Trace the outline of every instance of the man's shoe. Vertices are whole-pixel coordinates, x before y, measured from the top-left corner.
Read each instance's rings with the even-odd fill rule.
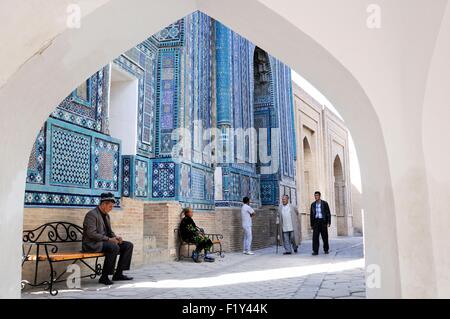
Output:
[[[133,280],[133,277],[130,277],[123,274],[118,274],[120,275],[114,275],[112,278],[113,281],[122,281]]]
[[[312,255],[315,256],[319,254],[317,252],[313,252]]]
[[[298,253],[298,248],[295,248],[294,251],[294,253]]]
[[[245,252],[246,255],[254,255],[254,252],[250,251]]]
[[[213,262],[216,260],[214,258],[207,256],[205,258],[204,256],[204,261],[207,262]]]
[[[107,276],[103,277],[104,276],[100,277],[99,282],[100,283],[106,285],[113,285],[113,283]]]
[[[329,254],[329,251],[324,251],[325,254]]]
[[[284,252],[283,255],[290,255],[293,253],[289,252]]]
[[[194,262],[198,263],[200,262],[199,257],[199,253],[195,251],[193,251],[192,256],[192,258]]]

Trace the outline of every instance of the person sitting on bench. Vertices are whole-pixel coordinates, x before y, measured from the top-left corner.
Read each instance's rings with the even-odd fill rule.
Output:
[[[112,193],[101,193],[100,203],[97,207],[86,214],[83,224],[82,248],[83,252],[104,252],[105,254],[102,272],[99,282],[106,285],[110,285],[114,283],[107,276],[113,274],[117,256],[120,255],[116,270],[112,278],[113,281],[130,280],[134,279],[123,274],[124,269],[129,271],[132,257],[133,245],[131,242],[125,241],[120,237],[116,236],[111,227],[109,213],[113,208],[116,201]]]
[[[185,215],[180,224],[180,234],[181,238],[184,242],[191,243],[195,243],[196,247],[192,254],[192,259],[196,262],[200,262],[199,257],[201,250],[204,250],[204,262],[213,262],[216,260],[208,254],[213,245],[212,241],[206,237],[202,229],[198,228],[192,218],[193,212],[191,208],[184,208],[182,212]]]

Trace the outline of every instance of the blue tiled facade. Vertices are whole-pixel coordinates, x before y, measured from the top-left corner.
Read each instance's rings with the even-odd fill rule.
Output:
[[[290,68],[223,25],[200,12],[195,12],[169,26],[123,54],[85,81],[58,105],[39,133],[30,156],[25,197],[25,206],[92,206],[97,204],[100,193],[111,190],[117,198],[128,197],[150,201],[175,200],[196,210],[212,211],[216,207],[240,206],[242,196],[250,196],[254,205],[277,205],[283,192],[295,197],[295,139]],[[110,134],[108,125],[110,77],[112,65],[137,79],[137,105],[136,150],[131,154],[123,154],[120,141]],[[279,169],[272,174],[262,174],[261,169],[264,165],[252,160],[252,153],[257,147],[246,134],[242,140],[230,132],[230,128],[246,130],[255,127],[271,130],[279,129]],[[217,150],[214,141],[223,141],[226,156]],[[190,134],[189,139],[176,133],[181,128]],[[268,146],[270,155],[272,143],[269,139]]]

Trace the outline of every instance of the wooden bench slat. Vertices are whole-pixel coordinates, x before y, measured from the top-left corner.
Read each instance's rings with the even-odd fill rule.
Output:
[[[103,257],[105,253],[98,252],[100,253],[72,252],[65,252],[63,253],[50,254],[48,258],[52,261],[58,261],[71,260],[87,258]],[[40,254],[39,256],[33,255],[29,255],[27,256],[27,260],[32,261],[36,261],[37,257],[39,261],[43,261],[47,260],[47,256],[44,254]]]

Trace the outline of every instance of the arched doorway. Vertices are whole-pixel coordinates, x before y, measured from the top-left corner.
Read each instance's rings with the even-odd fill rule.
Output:
[[[337,224],[337,232],[338,236],[348,236],[347,221],[345,198],[345,184],[344,173],[342,163],[338,154],[334,159],[333,168],[334,192],[334,199]]]
[[[174,2],[175,6],[162,6],[160,1],[147,2],[140,6],[130,7],[119,1],[110,1],[83,20],[83,27],[75,32],[71,30],[61,32],[50,45],[43,46],[41,51],[21,67],[14,78],[1,88],[0,101],[22,117],[8,115],[6,110],[2,123],[5,132],[18,132],[22,134],[5,134],[1,141],[13,161],[6,162],[2,171],[3,180],[0,186],[5,190],[1,195],[5,221],[1,226],[2,236],[15,243],[6,249],[5,253],[19,260],[22,223],[22,204],[16,200],[23,194],[25,159],[31,147],[31,142],[44,118],[65,95],[78,83],[114,57],[168,23],[198,8],[193,1]],[[373,227],[367,233],[367,263],[378,263],[383,269],[382,283],[384,295],[395,296],[400,295],[400,282],[391,278],[398,278],[398,259],[395,223],[391,222],[395,211],[386,147],[377,114],[360,83],[361,79],[351,73],[351,68],[347,68],[335,58],[335,52],[318,43],[315,38],[307,35],[300,26],[287,22],[285,17],[266,7],[258,1],[252,1],[250,5],[240,6],[240,10],[229,10],[230,2],[216,3],[204,1],[200,9],[222,20],[235,30],[243,31],[245,35],[268,50],[277,54],[295,69],[300,71],[343,109],[343,114],[355,135],[355,139],[361,150],[363,182],[373,192],[368,192],[365,201],[367,205],[367,226],[376,221],[386,227],[379,228]],[[5,284],[1,294],[5,296],[18,295],[16,284],[19,275],[18,268],[19,262],[0,261],[4,274],[0,277]],[[383,248],[383,259],[377,249],[381,238],[391,238],[394,245]],[[295,39],[290,50],[285,50],[285,41],[288,37]],[[250,16],[257,24],[258,28],[251,28],[247,21]],[[86,40],[97,39],[96,46],[85,46]],[[126,9],[129,14],[121,19],[113,18]],[[21,89],[25,86],[30,89],[24,95]],[[336,79],[340,79],[341,85],[336,86]],[[373,296],[378,295],[378,290],[373,290]],[[281,29],[285,36],[278,37]],[[111,35],[117,35],[111,42]],[[38,94],[45,91],[49,94]],[[323,62],[318,66],[317,61]]]
[[[304,163],[303,168],[303,184],[304,182],[303,191],[303,199],[305,214],[309,206],[309,202],[312,201],[312,195],[316,188],[315,163],[313,153],[311,149],[311,146],[306,136],[303,140],[303,159]]]

